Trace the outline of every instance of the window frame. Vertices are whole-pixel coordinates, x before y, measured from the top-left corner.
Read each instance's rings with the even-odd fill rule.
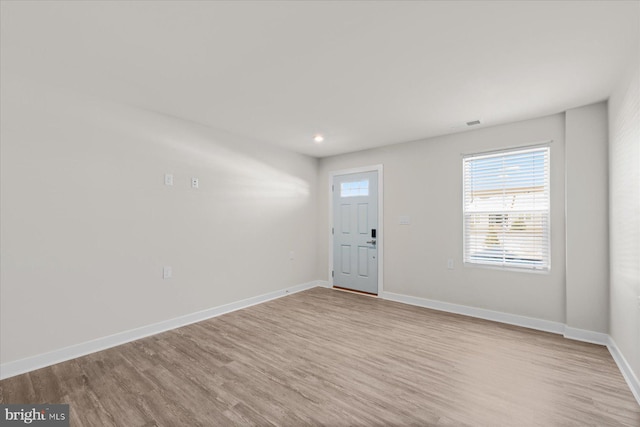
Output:
[[[542,144],[528,145],[514,147],[490,151],[462,154],[462,212],[463,246],[462,260],[465,267],[474,268],[481,268],[530,273],[537,274],[548,274],[551,272],[552,260],[551,233],[552,227],[552,205],[551,178],[552,174],[551,169],[551,140]],[[547,169],[543,181],[546,182],[547,206],[546,213],[546,252],[547,256],[546,263],[539,267],[534,265],[518,264],[513,262],[509,263],[503,256],[502,263],[470,261],[471,255],[466,253],[468,249],[467,228],[467,216],[466,171],[465,166],[467,162],[476,159],[506,156],[510,154],[516,154],[528,151],[546,151],[545,158]],[[496,210],[495,214],[501,215],[505,212]],[[532,210],[528,212],[534,213],[536,211]],[[487,217],[491,214],[487,212]]]

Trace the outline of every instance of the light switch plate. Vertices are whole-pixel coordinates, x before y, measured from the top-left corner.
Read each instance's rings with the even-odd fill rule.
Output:
[[[173,184],[173,175],[171,174],[165,174],[164,178],[164,182],[166,186],[172,186]]]
[[[403,216],[399,216],[399,224],[402,225],[410,225],[410,217],[406,215],[401,215]]]

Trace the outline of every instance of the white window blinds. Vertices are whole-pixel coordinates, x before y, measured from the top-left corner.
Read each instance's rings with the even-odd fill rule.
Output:
[[[520,149],[492,154],[468,156],[463,158],[464,214],[464,262],[502,267],[546,270],[550,270],[550,206],[549,159],[550,147]]]

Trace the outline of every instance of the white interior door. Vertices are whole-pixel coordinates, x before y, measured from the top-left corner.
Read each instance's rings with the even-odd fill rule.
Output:
[[[333,281],[334,286],[375,294],[378,294],[378,249],[377,245],[378,217],[378,171],[336,175],[333,180]]]

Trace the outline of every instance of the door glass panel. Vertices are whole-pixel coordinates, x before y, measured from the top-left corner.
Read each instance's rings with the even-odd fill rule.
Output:
[[[360,181],[342,182],[340,185],[340,197],[348,197],[369,196],[369,180],[362,180]]]

